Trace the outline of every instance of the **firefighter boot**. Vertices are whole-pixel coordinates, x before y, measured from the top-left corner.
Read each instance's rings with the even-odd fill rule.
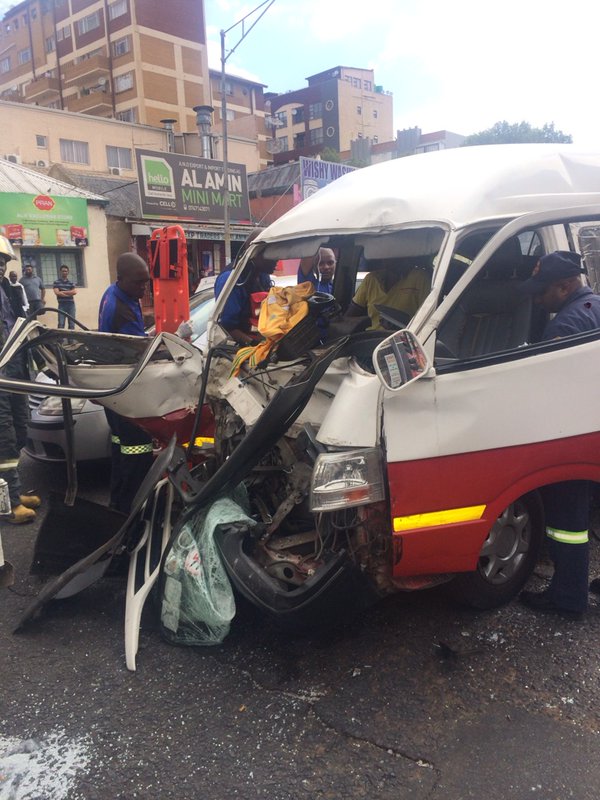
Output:
[[[11,514],[6,517],[6,521],[11,524],[16,524],[16,525],[30,522],[34,520],[36,516],[35,510],[25,507],[22,503],[13,507]]]
[[[37,496],[33,494],[27,494],[25,495],[20,495],[20,501],[22,505],[29,509],[34,509],[38,508],[41,504],[41,499]]]

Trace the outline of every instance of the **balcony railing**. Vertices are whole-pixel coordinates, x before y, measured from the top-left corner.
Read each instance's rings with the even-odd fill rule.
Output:
[[[59,94],[59,83],[57,78],[47,76],[43,76],[35,79],[28,84],[25,88],[25,101],[32,102],[44,103],[57,98]]]
[[[76,85],[88,84],[89,85],[98,82],[104,78],[108,78],[110,73],[108,56],[103,55],[98,55],[83,60],[78,63],[71,63],[63,66],[63,83],[65,87]]]
[[[69,97],[65,98],[65,105],[67,110],[73,112],[78,112],[101,116],[104,116],[112,112],[112,102],[110,92],[95,91],[88,94],[83,94],[78,97]]]

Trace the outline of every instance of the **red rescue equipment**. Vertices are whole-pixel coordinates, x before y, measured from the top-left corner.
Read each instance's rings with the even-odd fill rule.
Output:
[[[149,244],[150,265],[152,271],[156,333],[164,332],[175,333],[181,323],[190,319],[187,250],[187,243],[183,227],[176,225],[153,230]]]

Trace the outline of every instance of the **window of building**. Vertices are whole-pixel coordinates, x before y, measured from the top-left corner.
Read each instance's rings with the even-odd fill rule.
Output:
[[[362,115],[362,106],[358,106],[357,105],[356,110],[357,115]]]
[[[423,152],[428,152],[437,151],[441,148],[439,143],[436,143],[427,145],[423,148]]]
[[[367,80],[364,80],[363,83],[363,88],[367,91],[371,91],[372,89],[372,85],[371,81]]]
[[[55,51],[56,47],[56,43],[55,36],[51,35],[52,36],[47,37],[45,41],[45,47],[46,53],[50,53]]]
[[[112,146],[106,146],[107,160],[107,164],[109,168],[113,168],[132,169],[132,156],[131,149],[122,147]]]
[[[60,276],[60,266],[64,264],[69,267],[69,278],[79,286],[85,286],[82,254],[80,250],[59,248],[54,248],[50,250],[31,249],[21,248],[21,255],[22,263],[28,263],[33,265],[36,274],[41,277],[46,286],[50,286]]]
[[[57,30],[56,37],[56,41],[61,41],[65,39],[71,38],[71,25],[67,25],[62,27]]]
[[[375,109],[373,111],[373,118],[377,119],[378,117],[378,111],[379,110]]]
[[[52,101],[45,104],[45,107],[50,108],[60,108],[61,106],[60,101],[56,100],[57,101]]]
[[[89,164],[89,146],[87,142],[74,140],[60,139],[60,150],[61,160],[68,163]]]
[[[18,30],[19,26],[19,22],[17,17],[13,21],[12,26],[14,30]]]
[[[354,77],[353,79],[352,77],[352,85],[356,88],[361,88],[361,79],[359,78]]]
[[[287,152],[289,149],[289,143],[288,136],[281,136],[276,138],[279,143],[278,147],[278,152]]]
[[[36,135],[36,146],[42,148],[46,148],[47,146],[47,137],[44,135],[38,135],[40,134]]]
[[[294,135],[294,149],[300,149],[305,147],[305,132]]]
[[[321,119],[323,114],[322,103],[320,102],[309,104],[308,111],[309,116],[309,120]]]
[[[292,124],[303,123],[305,119],[305,110],[303,106],[301,106],[296,108],[292,109],[291,113],[292,115]]]
[[[116,118],[122,121],[129,122],[137,122],[137,115],[136,108],[131,108],[123,110],[116,112]]]
[[[278,112],[277,112],[273,115],[283,126],[287,127],[287,113],[284,111],[280,111]]]
[[[357,136],[358,139],[362,139],[363,137],[363,133],[358,131]]]
[[[9,71],[10,71],[11,68],[10,57],[8,56],[0,60],[0,73],[5,73]]]
[[[133,72],[129,72],[122,75],[115,76],[114,80],[114,84],[115,92],[117,93],[129,90],[129,89],[133,88]]]
[[[323,127],[315,128],[309,131],[309,143],[312,145],[322,144],[323,140]]]
[[[19,65],[25,64],[31,61],[31,52],[29,48],[22,49],[18,53],[18,61]]]
[[[32,19],[36,19],[37,17],[37,6],[36,8],[35,6],[31,8],[31,17]]]
[[[233,91],[233,86],[231,82],[226,80],[224,86],[226,95],[232,96],[234,92]]]
[[[126,54],[131,51],[131,36],[127,36],[116,40],[112,44],[112,54],[115,58]]]
[[[109,20],[112,20],[127,13],[128,9],[128,4],[127,0],[116,0],[116,2],[110,3],[108,6],[108,14]]]
[[[100,16],[99,11],[97,11],[77,21],[77,30],[80,35],[87,33],[99,27],[100,25]]]
[[[378,136],[373,136],[373,143],[376,144],[377,144],[379,140],[378,141]]]

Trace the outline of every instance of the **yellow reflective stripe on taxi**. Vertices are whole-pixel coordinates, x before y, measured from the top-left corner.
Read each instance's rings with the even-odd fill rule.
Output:
[[[208,437],[196,437],[194,442],[194,446],[198,448],[205,446],[214,444],[214,438]],[[188,449],[189,445],[189,441],[182,446]]]
[[[457,508],[393,518],[393,524],[394,532],[399,532],[407,530],[411,530],[478,520],[482,517],[486,507],[485,505],[479,505],[467,507]]]
[[[551,528],[552,527],[546,527],[546,535],[554,540],[558,542],[569,544],[576,544],[587,543],[589,540],[589,535],[587,530],[574,532]]]

